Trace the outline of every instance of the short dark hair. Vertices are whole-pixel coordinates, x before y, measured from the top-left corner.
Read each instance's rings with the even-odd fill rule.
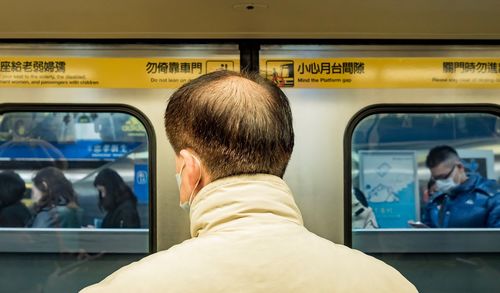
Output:
[[[436,180],[432,178],[431,177],[427,183],[427,189],[429,190],[436,184]]]
[[[262,173],[271,174],[282,177],[292,153],[294,144],[294,136],[291,111],[288,99],[281,89],[266,79],[257,74],[231,72],[233,71],[216,71],[197,78],[185,84],[171,96],[165,112],[165,129],[171,144],[177,154],[183,149],[190,148],[196,152],[199,156],[213,180],[234,175]]]
[[[131,201],[135,206],[137,203],[137,199],[135,195],[129,186],[125,183],[123,179],[115,170],[108,168],[103,168],[97,175],[94,180],[94,186],[100,185],[104,187],[106,191],[106,198],[103,198],[101,194],[99,194],[99,201],[98,205],[101,210],[103,208],[107,211],[111,211],[115,209],[122,203],[127,200],[131,200]]]
[[[455,149],[447,145],[442,145],[434,147],[430,150],[427,156],[426,161],[426,166],[430,169],[434,168],[440,164],[449,160],[452,159],[460,160],[459,156]]]
[[[21,200],[23,197],[26,190],[25,183],[21,177],[16,173],[12,171],[4,171],[0,173],[0,208],[2,207],[11,205]]]
[[[64,205],[73,208],[77,208],[78,205],[77,196],[70,181],[65,177],[63,172],[57,168],[53,167],[47,167],[38,171],[33,180],[33,184],[43,193],[42,197],[35,206],[35,212],[45,207],[51,207],[59,205]]]

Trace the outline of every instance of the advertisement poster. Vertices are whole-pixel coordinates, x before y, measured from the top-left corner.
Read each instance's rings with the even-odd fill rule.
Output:
[[[419,220],[419,205],[417,189],[417,171],[416,156],[415,152],[409,151],[360,151],[360,187],[374,213],[380,228],[408,228],[408,220]]]
[[[467,173],[470,174],[477,174],[485,178],[497,180],[494,170],[494,154],[492,150],[457,150],[458,154],[461,159]]]

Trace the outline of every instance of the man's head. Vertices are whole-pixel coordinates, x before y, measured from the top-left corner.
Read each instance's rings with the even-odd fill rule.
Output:
[[[432,179],[436,181],[436,186],[438,191],[445,192],[449,191],[460,184],[467,180],[467,176],[465,172],[465,169],[455,149],[446,145],[438,146],[431,149],[426,159],[426,166],[430,169],[431,173]]]
[[[294,146],[294,136],[290,106],[287,98],[281,90],[270,82],[256,74],[249,74],[226,71],[217,71],[200,77],[182,86],[170,98],[165,114],[165,126],[167,135],[177,155],[176,164],[177,173],[181,173],[181,203],[183,194],[199,189],[211,181],[233,175],[262,173],[283,176]],[[190,188],[183,190],[186,181]]]

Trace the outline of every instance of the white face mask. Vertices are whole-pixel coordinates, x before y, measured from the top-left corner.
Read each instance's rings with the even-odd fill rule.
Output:
[[[194,156],[193,157],[198,164],[200,168],[200,174],[197,182],[191,193],[188,201],[184,202],[185,203],[180,202],[179,205],[182,209],[189,213],[194,193],[201,179],[201,165],[198,159]],[[181,169],[180,173],[176,173],[175,175],[179,191],[180,191],[181,187],[182,179],[182,172],[185,166],[185,163],[181,168]]]
[[[181,203],[179,205],[185,212],[189,213],[190,211],[190,205],[189,201],[185,201],[187,202]]]
[[[455,173],[456,168],[454,166],[452,172],[446,179],[444,179],[436,180],[436,185],[438,193],[439,192],[446,193],[457,187],[459,184],[455,182],[453,178]]]
[[[182,181],[182,177],[181,177],[184,166],[184,164],[181,169],[180,173],[176,173],[175,175],[177,184],[178,186],[179,192],[180,190]]]
[[[453,178],[450,177],[450,178],[442,180],[437,180],[436,183],[437,191],[444,193],[446,193],[450,191],[459,185],[459,184],[454,181]]]

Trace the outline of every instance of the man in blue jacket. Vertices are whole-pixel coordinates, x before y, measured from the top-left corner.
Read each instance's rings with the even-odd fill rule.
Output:
[[[431,198],[425,209],[423,219],[425,224],[434,228],[500,228],[500,186],[493,180],[489,180],[475,174],[467,174],[463,164],[455,149],[447,145],[443,145],[432,148],[426,159],[426,166],[430,169],[432,178],[436,183],[437,191]]]

